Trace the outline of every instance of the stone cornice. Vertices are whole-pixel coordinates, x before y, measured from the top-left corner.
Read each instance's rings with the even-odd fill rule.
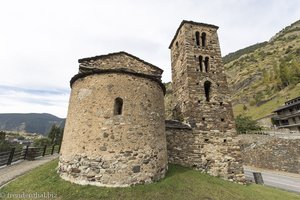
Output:
[[[72,88],[73,83],[77,80],[85,77],[97,74],[126,74],[144,78],[157,82],[163,91],[163,92],[165,96],[166,90],[166,89],[164,85],[160,80],[161,76],[156,76],[139,73],[126,70],[127,69],[102,69],[104,70],[98,69],[88,69],[88,71],[76,74],[75,77],[74,75],[70,81],[70,87]]]

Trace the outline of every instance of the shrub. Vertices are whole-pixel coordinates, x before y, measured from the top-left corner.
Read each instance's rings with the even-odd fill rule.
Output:
[[[250,116],[246,116],[238,115],[235,120],[237,132],[240,134],[241,133],[245,133],[249,131],[258,131],[262,130],[262,127],[258,125],[257,121],[253,120]]]
[[[42,147],[46,145],[49,146],[52,144],[51,139],[47,138],[38,138],[40,139],[35,139],[33,143],[33,146],[38,147]]]

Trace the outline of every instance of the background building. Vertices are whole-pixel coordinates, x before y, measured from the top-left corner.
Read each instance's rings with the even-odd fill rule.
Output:
[[[285,102],[285,106],[280,107],[274,111],[275,115],[275,116],[272,117],[273,122],[277,128],[286,128],[291,130],[292,131],[300,131],[300,97],[298,97]]]

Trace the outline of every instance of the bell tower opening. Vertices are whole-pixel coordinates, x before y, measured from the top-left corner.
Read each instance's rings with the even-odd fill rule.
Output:
[[[203,57],[201,56],[198,57],[199,62],[200,72],[203,72]]]
[[[201,41],[202,45],[201,43],[202,47],[204,47],[206,46],[206,34],[204,31],[201,35]]]
[[[205,72],[208,72],[209,70],[209,57],[205,57],[204,63],[205,67]]]
[[[200,33],[198,31],[195,33],[196,45],[199,46],[200,46]]]

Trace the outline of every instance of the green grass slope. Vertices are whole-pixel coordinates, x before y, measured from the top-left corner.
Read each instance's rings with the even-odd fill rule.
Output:
[[[228,78],[228,82],[232,92],[232,100],[234,108],[234,112],[235,116],[242,113],[249,115],[256,119],[263,117],[269,114],[279,106],[289,99],[300,95],[300,88],[298,83],[300,82],[300,20],[299,20],[276,34],[270,41],[257,44],[227,55],[223,59],[225,66],[226,73]]]
[[[259,185],[249,185],[245,186],[225,181],[187,168],[171,165],[166,178],[156,183],[145,185],[140,185],[127,188],[108,188],[92,186],[82,186],[70,183],[60,179],[56,172],[57,159],[36,169],[12,182],[0,190],[0,193],[5,200],[5,194],[23,194],[36,193],[40,194],[48,192],[56,196],[54,199],[71,200],[97,200],[101,199],[130,200],[151,200],[226,200],[293,200],[300,199],[300,195],[272,188]]]

